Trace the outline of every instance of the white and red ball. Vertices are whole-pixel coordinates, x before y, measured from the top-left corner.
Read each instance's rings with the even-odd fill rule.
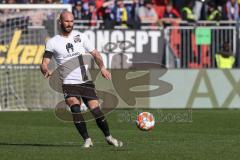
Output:
[[[147,112],[144,112],[140,113],[137,117],[136,124],[137,122],[137,127],[142,130],[148,131],[152,129],[153,128],[155,124],[155,120],[153,115],[151,113]]]

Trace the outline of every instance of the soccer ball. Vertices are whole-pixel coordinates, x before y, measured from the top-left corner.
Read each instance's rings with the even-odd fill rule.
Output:
[[[141,113],[137,116],[137,118],[136,123],[138,128],[145,131],[149,131],[150,130],[154,127],[155,123],[154,117],[151,113],[147,112],[143,112]]]

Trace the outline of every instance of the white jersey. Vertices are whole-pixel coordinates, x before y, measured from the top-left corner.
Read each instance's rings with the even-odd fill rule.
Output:
[[[73,30],[69,35],[68,37],[64,37],[61,35],[57,35],[47,41],[46,46],[46,52],[51,53],[55,59],[59,67],[60,71],[61,79],[63,80],[63,84],[80,84],[85,82],[89,80],[86,72],[87,70],[87,66],[83,64],[83,59],[82,57],[88,53],[93,51],[95,48],[85,34],[82,33],[78,31]]]

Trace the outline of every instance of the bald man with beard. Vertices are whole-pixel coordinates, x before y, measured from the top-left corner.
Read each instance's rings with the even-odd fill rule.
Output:
[[[110,133],[107,121],[104,115],[99,106],[99,99],[96,93],[95,84],[90,78],[87,73],[87,68],[84,62],[84,55],[91,54],[99,68],[102,75],[106,80],[111,80],[111,74],[104,66],[102,58],[100,54],[94,47],[86,35],[80,32],[73,29],[74,22],[74,18],[71,12],[65,11],[60,14],[59,23],[61,29],[60,34],[56,35],[52,38],[47,41],[45,51],[40,68],[41,68],[41,71],[45,78],[49,78],[52,74],[48,67],[48,66],[53,56],[57,63],[61,68],[60,78],[63,82],[62,87],[63,92],[66,103],[69,106],[72,113],[74,125],[82,137],[84,141],[83,147],[86,148],[92,147],[93,145],[92,141],[88,134],[85,121],[82,114],[80,108],[83,101],[90,110],[95,119],[98,126],[100,128],[104,135],[107,143],[116,147],[120,147],[124,144],[115,138],[112,137]],[[69,63],[73,61],[80,65],[79,66],[71,68],[71,65],[76,63]]]

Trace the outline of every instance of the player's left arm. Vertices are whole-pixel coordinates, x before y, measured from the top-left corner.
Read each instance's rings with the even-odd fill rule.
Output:
[[[111,80],[111,73],[105,68],[102,58],[101,54],[95,49],[91,52],[90,52],[92,56],[93,56],[96,63],[100,69],[102,76],[108,80]]]

